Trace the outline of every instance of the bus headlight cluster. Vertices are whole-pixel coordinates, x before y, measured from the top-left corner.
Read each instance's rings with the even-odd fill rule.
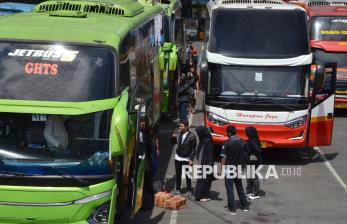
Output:
[[[221,126],[225,125],[229,123],[228,120],[225,119],[215,114],[211,113],[207,113],[207,120],[212,123],[217,124],[215,125]]]
[[[88,220],[88,223],[91,224],[108,224],[108,220],[110,207],[110,203],[109,202],[100,206],[96,209]]]
[[[286,123],[285,126],[292,129],[298,128],[305,125],[306,123],[307,116],[304,116],[293,120]]]

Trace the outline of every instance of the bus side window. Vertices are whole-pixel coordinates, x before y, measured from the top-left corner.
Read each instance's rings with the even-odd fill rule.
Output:
[[[134,59],[133,56],[134,52],[131,51],[135,48],[132,48],[132,44],[134,41],[133,42],[131,38],[132,38],[130,34],[128,34],[128,35],[122,42],[120,47],[119,56],[119,79],[120,91],[124,90],[126,87],[130,86],[130,74],[132,63]]]

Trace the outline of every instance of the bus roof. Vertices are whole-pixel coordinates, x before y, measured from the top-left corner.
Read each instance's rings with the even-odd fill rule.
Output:
[[[245,8],[262,9],[281,9],[292,10],[297,9],[304,10],[303,8],[297,5],[291,4],[289,4],[281,0],[261,0],[263,1],[255,0],[217,0],[213,1],[210,1],[207,6],[210,14],[214,9],[219,8],[234,8],[241,9]]]
[[[155,2],[163,8],[166,12],[166,14],[171,16],[171,15],[175,13],[175,11],[181,7],[181,2],[178,0],[155,0]]]
[[[308,7],[307,10],[309,15],[312,16],[347,16],[347,6],[314,6],[312,7]]]
[[[336,0],[332,1],[328,0],[300,0],[296,1],[289,1],[289,2],[294,4],[299,5],[305,8],[310,17],[319,16],[346,16],[347,14],[347,2],[345,1],[340,1]]]
[[[0,40],[4,39],[30,41],[44,41],[94,44],[99,43],[117,48],[119,43],[128,32],[133,28],[143,23],[150,18],[164,10],[158,5],[155,6],[131,0],[95,0],[93,1],[57,0],[45,2],[37,6],[33,13],[17,14],[0,18],[0,28],[1,26]]]

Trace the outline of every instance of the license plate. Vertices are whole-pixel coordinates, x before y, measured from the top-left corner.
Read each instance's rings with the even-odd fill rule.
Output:
[[[32,121],[46,121],[47,120],[47,116],[42,114],[32,114]]]

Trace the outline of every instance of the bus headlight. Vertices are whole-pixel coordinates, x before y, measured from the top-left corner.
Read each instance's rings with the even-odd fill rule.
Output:
[[[285,126],[292,129],[298,128],[305,125],[306,123],[307,116],[304,116],[293,120],[286,123]]]
[[[225,125],[229,123],[228,120],[225,119],[215,114],[211,113],[208,112],[207,114],[207,118],[209,122],[213,123],[219,126],[221,126]]]
[[[96,209],[95,210],[91,216],[88,220],[88,223],[91,224],[108,224],[108,220],[110,207],[110,203],[109,202],[100,206]]]

